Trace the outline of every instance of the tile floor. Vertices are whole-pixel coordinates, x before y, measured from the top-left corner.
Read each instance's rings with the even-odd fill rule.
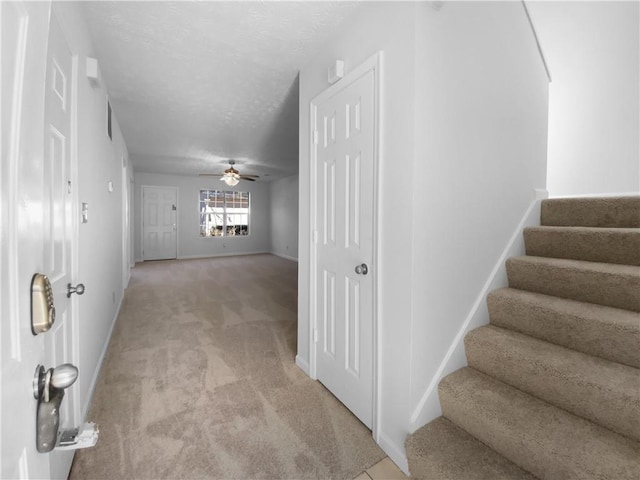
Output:
[[[387,457],[355,478],[354,480],[401,480],[409,478]]]

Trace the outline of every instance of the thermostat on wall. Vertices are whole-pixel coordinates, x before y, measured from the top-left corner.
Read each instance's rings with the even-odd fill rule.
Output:
[[[109,181],[108,184],[108,192],[111,193],[113,192],[114,188],[113,182],[111,181]]]

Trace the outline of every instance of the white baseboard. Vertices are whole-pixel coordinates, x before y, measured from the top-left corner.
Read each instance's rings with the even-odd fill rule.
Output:
[[[224,253],[206,254],[192,255],[178,256],[177,259],[180,260],[195,259],[212,258],[219,257],[238,256],[251,255],[268,254],[271,252],[265,251],[257,251],[253,252],[242,252]]]
[[[90,383],[85,404],[82,407],[82,416],[83,422],[86,421],[86,417],[90,406],[91,406],[97,383],[101,373],[104,361],[110,342],[124,299],[124,290],[119,302],[106,339],[99,357],[96,369]]]
[[[310,376],[310,367],[308,362],[299,355],[296,355],[295,360],[296,365],[305,373],[309,376]]]
[[[392,442],[383,434],[379,432],[378,440],[378,444],[381,448],[396,465],[402,470],[405,475],[409,476],[408,462],[405,451],[403,445],[401,448]]]
[[[279,253],[272,251],[271,254],[277,256],[291,261],[298,262],[298,258],[293,257]]]
[[[497,261],[487,281],[481,290],[434,376],[431,380],[411,416],[410,432],[412,433],[422,426],[440,415],[441,411],[437,389],[438,384],[443,377],[467,365],[463,339],[467,332],[482,325],[489,324],[489,315],[486,303],[486,296],[490,291],[508,286],[508,282],[505,265],[506,260],[510,257],[524,255],[525,249],[522,233],[525,227],[540,225],[540,209],[541,201],[548,197],[548,192],[544,190],[535,190],[533,202],[529,206]]]
[[[558,196],[554,195],[549,196],[550,199],[559,199],[582,198],[592,198],[615,197],[619,197],[640,196],[640,190],[635,192],[615,192],[607,193],[585,194],[559,195]]]

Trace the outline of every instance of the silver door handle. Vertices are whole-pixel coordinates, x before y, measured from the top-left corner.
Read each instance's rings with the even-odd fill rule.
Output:
[[[54,449],[56,445],[60,423],[60,407],[65,393],[65,389],[71,386],[76,380],[78,376],[78,369],[74,365],[66,363],[47,370],[41,365],[37,366],[33,381],[33,390],[34,396],[37,400],[36,419],[36,445],[38,452],[45,453]]]
[[[368,266],[364,263],[362,263],[362,264],[355,267],[355,273],[359,275],[367,275],[368,271]]]

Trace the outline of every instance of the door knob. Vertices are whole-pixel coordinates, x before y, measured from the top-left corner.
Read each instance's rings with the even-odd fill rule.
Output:
[[[60,389],[65,389],[72,385],[76,380],[78,376],[78,368],[72,364],[66,363],[59,366],[53,369],[51,376],[50,382],[53,387]]]
[[[85,292],[85,288],[84,284],[80,283],[74,287],[73,287],[71,283],[67,283],[67,298],[68,298],[74,293],[78,294],[76,295],[81,295]]]
[[[355,273],[359,275],[367,275],[368,271],[368,266],[364,263],[362,263],[362,264],[355,267]]]

